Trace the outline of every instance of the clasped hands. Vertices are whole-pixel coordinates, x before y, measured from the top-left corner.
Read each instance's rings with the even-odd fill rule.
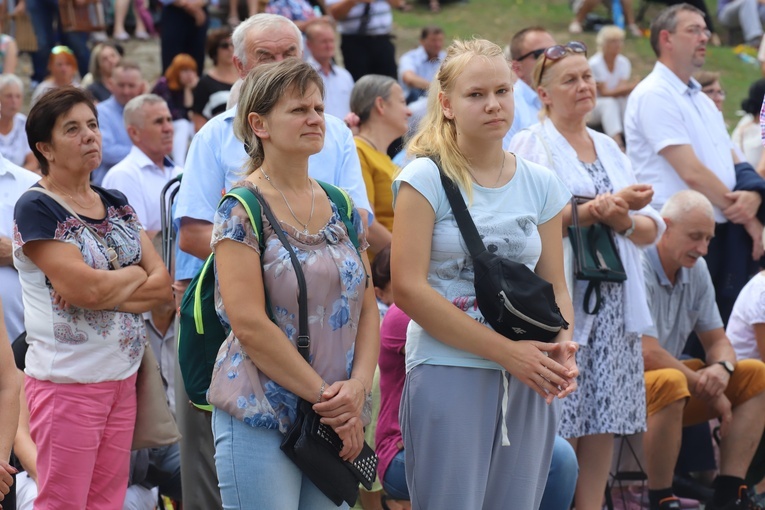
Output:
[[[343,448],[340,453],[342,460],[351,461],[357,457],[361,451],[364,444],[364,431],[361,417],[366,397],[366,390],[361,382],[355,378],[342,381],[338,381],[326,388],[322,395],[322,402],[313,405],[313,410],[322,417],[321,422],[332,427],[343,442]]]
[[[590,213],[597,222],[608,225],[616,231],[621,232],[628,229],[632,223],[629,217],[629,211],[641,209],[651,203],[654,194],[652,186],[648,184],[632,184],[615,193],[607,193],[601,194],[586,204]]]
[[[547,343],[535,341],[519,341],[510,343],[511,350],[507,361],[503,363],[504,368],[514,377],[533,389],[545,400],[547,404],[551,404],[556,397],[560,399],[564,398],[576,390],[579,370],[576,364],[575,355],[579,345],[571,340],[557,343]]]

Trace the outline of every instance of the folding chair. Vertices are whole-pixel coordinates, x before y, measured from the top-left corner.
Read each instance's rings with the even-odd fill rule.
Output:
[[[182,178],[182,174],[180,174],[166,183],[161,192],[160,211],[161,215],[162,257],[168,271],[172,271],[173,256],[177,234],[173,224],[173,204],[176,196],[180,188],[180,183]]]
[[[614,487],[618,486],[622,491],[622,508],[627,508],[627,503],[624,497],[624,488],[638,481],[643,489],[646,485],[647,481],[647,476],[641,462],[642,457],[640,447],[642,444],[642,434],[636,435],[627,436],[619,435],[615,436],[614,441],[618,443],[618,447],[613,460],[609,483],[607,483],[605,494],[605,505],[608,510],[614,510],[614,504],[611,492]],[[646,505],[648,501],[640,501]],[[625,458],[625,452],[629,456]],[[633,441],[638,443],[636,446]]]

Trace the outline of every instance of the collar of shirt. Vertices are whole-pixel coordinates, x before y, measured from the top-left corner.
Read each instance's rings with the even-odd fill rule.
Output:
[[[675,73],[662,63],[657,61],[653,71],[655,73],[673,89],[680,95],[692,95],[701,91],[701,86],[697,80],[692,77],[689,83],[684,83]]]
[[[157,166],[141,149],[134,145],[133,145],[128,156],[132,161],[134,161],[137,167],[143,169],[147,168],[159,170],[163,172],[167,170],[172,171],[176,166],[168,156],[163,157],[163,166],[161,167]]]
[[[312,57],[308,57],[307,61],[319,74],[324,76],[328,76],[328,74],[325,74],[322,65]],[[335,71],[336,66],[334,63],[330,63],[330,74],[336,74],[336,69]]]
[[[527,104],[535,106],[538,110],[542,108],[542,104],[536,91],[533,89],[522,80],[518,79],[514,85],[518,90],[519,95],[522,97]]]
[[[421,45],[415,49],[415,54],[419,60],[420,60],[424,63],[431,62],[441,62],[445,57],[445,51],[441,51],[435,58],[429,58],[427,53],[424,47]]]
[[[667,276],[661,263],[657,247],[654,245],[647,247],[644,251],[651,267],[658,277],[660,284],[665,287],[673,288],[673,285]],[[675,285],[683,285],[689,282],[689,268],[681,267],[678,272]]]

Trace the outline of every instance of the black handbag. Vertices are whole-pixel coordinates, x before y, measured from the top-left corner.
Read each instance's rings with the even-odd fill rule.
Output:
[[[296,418],[279,447],[321,491],[339,507],[344,501],[353,506],[358,496],[358,483],[371,490],[376,474],[378,458],[374,451],[365,443],[360,454],[353,462],[344,461],[339,454],[343,447],[343,442],[332,428],[320,422],[320,416],[313,410],[310,402],[300,399]],[[298,351],[310,365],[309,353],[310,339],[308,332],[308,311],[306,282],[301,266],[290,244],[265,200],[256,192],[264,213],[289,255],[298,281],[299,325],[297,344]]]
[[[553,286],[524,265],[502,257],[488,251],[483,243],[457,186],[440,170],[440,162],[436,162],[439,168],[442,183],[461,234],[467,246],[473,261],[474,271],[474,283],[477,305],[485,319],[495,331],[512,340],[534,340],[550,342],[557,336],[561,329],[568,329],[569,324],[562,315],[556,303]]]
[[[601,223],[596,223],[587,227],[579,226],[577,204],[590,199],[576,196],[571,198],[572,212],[572,225],[568,227],[568,233],[574,256],[574,274],[576,279],[590,282],[587,287],[584,297],[584,311],[588,314],[597,314],[600,308],[601,300],[600,282],[622,282],[628,279],[614,240],[613,232],[610,227]],[[593,292],[595,293],[595,304],[591,309],[589,305]]]

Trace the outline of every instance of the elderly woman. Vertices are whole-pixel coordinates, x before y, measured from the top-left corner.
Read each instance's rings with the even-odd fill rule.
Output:
[[[357,251],[335,205],[317,182],[308,176],[308,158],[322,149],[324,139],[323,82],[314,69],[299,59],[287,59],[279,63],[258,65],[245,79],[234,125],[235,135],[244,142],[249,155],[245,180],[237,185],[261,193],[280,225],[273,225],[263,218],[261,244],[244,208],[233,198],[224,199],[216,212],[211,245],[215,254],[220,316],[233,330],[219,352],[209,392],[209,402],[214,405],[213,418],[217,467],[223,504],[227,508],[240,508],[244,501],[265,508],[320,510],[337,508],[334,503],[322,493],[278,447],[297,413],[298,398],[315,403],[314,409],[343,440],[342,459],[354,459],[363,446],[362,411],[371,388],[379,347],[378,313],[372,285],[366,285],[369,264],[364,251],[367,246],[360,216],[354,208],[351,214],[359,246]],[[298,317],[297,284],[290,258],[274,230],[282,230],[301,264],[307,285],[311,365],[296,350]],[[276,318],[272,323],[266,309],[266,294]]]
[[[577,371],[570,328],[559,333],[552,343],[510,340],[489,327],[477,306],[473,264],[455,220],[435,162],[440,159],[442,171],[458,185],[484,243],[497,255],[525,265],[552,284],[561,313],[571,322],[573,313],[566,288],[562,262],[561,213],[570,195],[552,171],[503,151],[502,141],[513,119],[512,71],[499,46],[485,40],[455,41],[449,48],[430,91],[427,114],[408,149],[416,158],[394,180],[395,216],[391,257],[392,279],[396,305],[413,320],[406,329],[406,375],[399,416],[404,442],[406,479],[413,508],[465,509],[506,508],[530,509],[539,507],[551,459],[559,408],[554,401],[575,392]]]
[[[20,78],[13,74],[2,74],[0,78],[0,154],[13,163],[33,171],[37,171],[39,167],[35,158],[29,147],[25,130],[26,116],[20,112],[23,102],[23,84]]]
[[[407,106],[402,88],[394,79],[381,75],[366,75],[356,82],[351,94],[350,103],[351,111],[359,117],[358,135],[354,138],[370,203],[373,207],[376,220],[369,228],[368,241],[373,254],[390,244],[393,225],[393,213],[391,183],[398,168],[391,160],[387,153],[388,146],[407,132],[409,119],[411,112]]]
[[[38,448],[37,464],[39,493],[36,505],[41,508],[80,508],[121,509],[127,486],[131,444],[136,414],[136,375],[147,339],[142,313],[172,299],[169,275],[125,197],[120,192],[90,186],[90,174],[101,163],[101,138],[95,108],[86,91],[66,86],[44,95],[30,112],[26,126],[29,143],[41,167],[43,178],[33,187],[49,193],[28,191],[17,201],[14,217],[17,233],[14,239],[13,256],[22,286],[28,342],[25,388],[29,405],[31,436]]]
[[[38,85],[34,90],[32,94],[31,101],[32,106],[45,94],[49,91],[58,88],[70,86],[80,86],[77,81],[78,69],[77,60],[72,50],[66,46],[59,45],[52,48],[49,58],[48,66],[49,76]]]
[[[510,149],[555,171],[573,194],[593,199],[577,207],[580,227],[602,222],[616,233],[616,245],[627,274],[627,280],[622,283],[599,283],[603,302],[595,315],[585,313],[585,292],[588,282],[579,280],[572,286],[575,317],[574,340],[581,345],[576,362],[581,368],[578,391],[564,402],[559,433],[570,441],[577,452],[580,470],[574,504],[578,510],[600,509],[610,465],[614,434],[630,434],[645,430],[646,409],[640,332],[651,323],[645,295],[639,246],[651,244],[660,237],[664,226],[660,216],[649,205],[653,194],[651,186],[636,184],[629,160],[610,137],[587,128],[586,119],[595,106],[597,86],[586,57],[586,47],[581,42],[571,42],[564,46],[557,45],[547,48],[535,66],[533,83],[543,105],[544,120],[512,138]],[[563,213],[563,229],[572,224],[572,206],[568,204]]]
[[[234,49],[231,38],[233,31],[229,28],[225,27],[208,32],[206,44],[207,53],[214,65],[201,77],[194,91],[194,98],[192,110],[192,120],[197,132],[211,118],[225,110],[231,87],[238,80],[239,75],[233,61]]]
[[[112,43],[104,42],[96,45],[92,51],[89,64],[89,73],[82,79],[82,86],[86,88],[92,95],[97,102],[106,101],[112,94],[112,73],[114,69],[121,60],[122,53],[116,45]]]
[[[601,124],[604,132],[615,140],[622,150],[625,150],[623,121],[628,97],[637,82],[631,79],[631,64],[628,58],[622,54],[625,35],[624,30],[614,25],[609,25],[604,27],[598,32],[597,39],[598,52],[588,60],[596,83],[597,91],[596,105],[588,122],[593,125]]]

